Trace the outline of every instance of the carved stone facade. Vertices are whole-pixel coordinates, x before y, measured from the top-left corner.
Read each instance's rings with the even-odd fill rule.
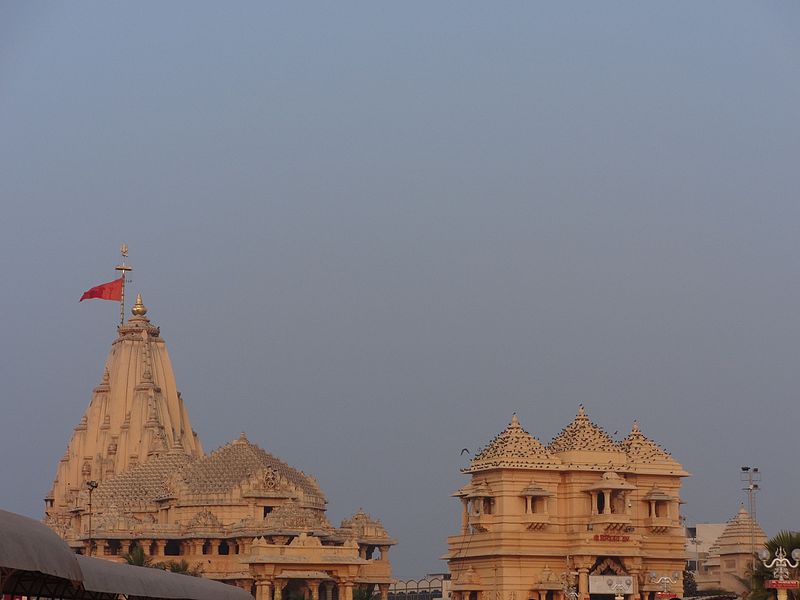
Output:
[[[308,600],[352,600],[354,587],[378,588],[385,598],[392,577],[388,551],[394,543],[380,522],[360,510],[336,528],[326,518],[327,501],[316,480],[250,442],[245,435],[206,456],[190,425],[186,408],[176,387],[171,365],[159,328],[151,325],[139,298],[130,319],[120,328],[104,370],[104,375],[59,464],[52,490],[45,499],[45,521],[78,551],[121,562],[124,554],[137,546],[156,561],[186,560],[190,566],[199,565],[206,577],[239,585],[263,600],[304,597]]]
[[[577,417],[547,445],[524,431],[515,414],[509,426],[476,455],[464,472],[471,480],[454,494],[462,504],[461,533],[449,538],[447,556],[452,578],[452,600],[564,600],[566,583],[575,587],[579,600],[605,600],[619,594],[630,600],[652,600],[662,587],[650,579],[653,571],[660,577],[683,571],[686,558],[684,533],[679,514],[681,478],[689,475],[676,460],[642,433],[635,422],[629,435],[618,442],[589,420],[581,406]],[[680,595],[682,583],[678,580],[671,589]]]

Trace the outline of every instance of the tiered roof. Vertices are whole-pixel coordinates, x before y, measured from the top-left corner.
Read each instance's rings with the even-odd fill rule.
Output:
[[[628,470],[653,469],[680,476],[689,475],[677,461],[665,450],[642,433],[637,422],[634,422],[631,432],[621,441],[617,442],[599,426],[590,421],[582,404],[575,419],[566,427],[546,446],[522,428],[515,413],[510,424],[485,447],[478,452],[467,468],[461,470],[465,473],[474,473],[494,469],[553,469],[560,470],[578,463],[591,470]],[[561,455],[568,452],[599,452],[610,453],[595,463],[590,460],[591,454],[567,465],[567,460],[574,460]],[[456,492],[455,496],[465,497],[474,493],[471,483]]]
[[[751,548],[751,531],[754,535],[756,548],[760,547],[767,541],[767,537],[763,530],[754,520],[742,504],[739,510],[735,516],[729,520],[723,532],[715,542],[713,550],[720,555],[735,553],[749,552]],[[708,553],[711,554],[711,548]]]
[[[532,468],[561,463],[542,443],[522,428],[515,413],[506,429],[499,434],[484,448],[479,452],[464,471],[468,473],[497,468]]]
[[[390,537],[380,520],[373,517],[360,508],[351,518],[342,520],[338,533],[346,537],[352,537],[361,541],[368,540],[374,541],[378,545],[391,544],[396,543]]]
[[[190,492],[197,494],[214,494],[227,493],[259,471],[273,472],[303,492],[307,500],[324,506],[326,500],[316,481],[311,477],[289,465],[252,443],[242,434],[239,439],[227,444],[208,455],[188,465],[184,471],[183,478]]]
[[[630,463],[640,465],[658,463],[665,463],[680,469],[680,464],[666,451],[656,443],[645,436],[641,431],[637,422],[635,420],[632,429],[626,438],[619,443],[619,448],[625,452]]]
[[[596,451],[617,452],[621,449],[604,430],[589,420],[582,405],[575,419],[555,437],[548,446],[548,450],[554,453],[573,451]]]
[[[168,491],[164,485],[173,473],[179,473],[189,464],[197,459],[188,455],[177,452],[171,452],[157,457],[148,462],[132,468],[127,471],[101,483],[94,493],[94,502],[96,507],[137,505],[152,502],[156,499],[164,496]]]

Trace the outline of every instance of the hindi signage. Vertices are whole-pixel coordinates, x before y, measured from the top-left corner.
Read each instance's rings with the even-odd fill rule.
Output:
[[[772,589],[796,589],[800,588],[800,581],[796,580],[767,580],[765,583],[765,587]]]

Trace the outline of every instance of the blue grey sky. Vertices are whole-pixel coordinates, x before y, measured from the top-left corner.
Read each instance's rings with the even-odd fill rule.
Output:
[[[193,423],[208,451],[246,432],[251,440],[320,479],[336,523],[360,507],[380,518],[400,543],[392,554],[397,576],[408,577],[442,569],[446,535],[458,531],[459,507],[449,494],[463,483],[461,447],[475,450],[504,428],[515,410],[527,430],[547,442],[585,405],[591,419],[620,438],[638,418],[645,433],[666,447],[693,473],[683,489],[687,521],[716,522],[732,517],[742,499],[739,466],[758,465],[765,474],[757,513],[768,533],[799,527],[794,443],[800,411],[798,239],[800,170],[800,3],[724,1],[712,2],[404,2],[400,3],[10,2],[0,3],[0,310],[3,326],[0,360],[3,418],[0,507],[39,517],[59,458],[101,374],[119,313],[114,302],[76,302],[85,289],[113,278],[120,242],[129,244],[133,283],[163,331]]]

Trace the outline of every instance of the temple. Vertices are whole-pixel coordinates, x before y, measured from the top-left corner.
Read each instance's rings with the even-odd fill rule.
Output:
[[[53,485],[45,500],[45,521],[77,551],[117,561],[137,547],[154,562],[181,560],[202,569],[203,576],[239,586],[254,594],[257,600],[352,600],[355,590],[379,591],[386,600],[392,578],[388,552],[394,543],[381,523],[361,510],[335,528],[326,517],[327,499],[314,478],[294,468],[248,440],[244,435],[209,454],[204,453],[176,384],[169,356],[158,327],[151,323],[139,295],[129,320],[118,328],[101,380],[59,463]]]
[[[658,591],[682,595],[681,578],[686,558],[684,531],[679,514],[681,478],[689,475],[678,462],[641,432],[636,422],[625,439],[617,442],[590,420],[581,406],[576,418],[546,446],[524,430],[515,415],[506,429],[476,455],[464,472],[471,480],[453,495],[461,502],[461,532],[449,538],[446,557],[452,577],[453,600],[562,600],[566,598],[600,600],[621,596],[629,600],[652,600]]]
[[[720,535],[712,540],[701,553],[700,548],[690,549],[690,555],[696,559],[696,581],[698,590],[726,590],[740,595],[748,591],[747,580],[752,568],[753,554],[767,542],[767,537],[760,525],[754,520],[742,504],[738,512],[725,524]],[[703,530],[699,526],[695,528],[698,533]],[[698,545],[698,540],[695,536],[694,545]],[[691,552],[697,552],[693,556]]]

